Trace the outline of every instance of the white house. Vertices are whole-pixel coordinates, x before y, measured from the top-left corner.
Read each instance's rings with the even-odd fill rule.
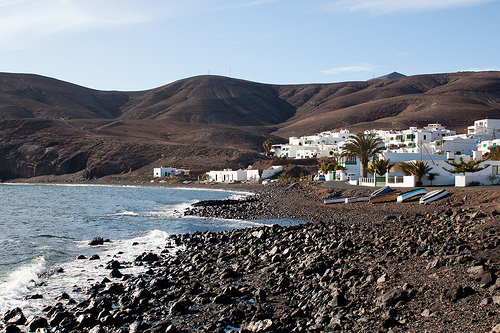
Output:
[[[365,134],[373,134],[382,139],[388,151],[406,153],[416,153],[420,152],[422,146],[430,143],[436,140],[441,140],[445,137],[451,136],[457,133],[454,131],[448,130],[439,124],[430,124],[422,129],[418,129],[417,127],[411,127],[406,130],[371,130],[365,131]]]
[[[153,169],[153,176],[157,178],[158,177],[169,177],[175,175],[189,175],[190,171],[191,170],[177,169],[178,168],[165,167],[161,166],[163,167]]]
[[[495,139],[493,140],[486,140],[478,142],[477,146],[477,150],[482,152],[483,155],[487,153],[491,152],[491,149],[496,147],[500,147],[500,139]]]
[[[269,178],[275,175],[283,170],[282,166],[272,166],[271,168],[263,170],[253,169],[241,169],[239,170],[225,169],[221,171],[211,171],[207,173],[207,182],[234,182],[251,181],[255,181],[255,182]]]
[[[233,171],[232,169],[225,169],[221,171],[211,171],[207,173],[207,180],[210,182],[237,182],[246,181],[247,179],[247,174],[246,170],[237,170]]]
[[[440,140],[434,141],[428,144],[426,148],[431,152],[437,154],[451,152],[457,155],[467,155],[472,156],[473,152],[478,149],[477,145],[477,141],[474,139],[464,138],[460,136],[455,135],[451,136],[444,137]]]
[[[467,132],[468,136],[476,138],[483,140],[490,140],[494,139],[495,134],[498,138],[500,131],[500,119],[483,119],[474,121],[474,125],[468,127]]]
[[[277,157],[299,159],[329,157],[338,154],[346,140],[348,140],[351,136],[349,130],[325,131],[311,136],[293,137],[289,137],[289,144],[277,144],[272,146],[271,150]]]

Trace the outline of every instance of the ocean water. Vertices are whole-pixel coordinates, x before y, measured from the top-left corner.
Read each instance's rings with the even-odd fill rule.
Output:
[[[246,221],[184,217],[182,212],[193,203],[202,200],[241,197],[249,194],[207,190],[137,187],[37,185],[16,185],[2,184],[0,190],[0,314],[19,305],[27,315],[39,313],[46,305],[52,304],[64,291],[77,301],[83,298],[86,288],[103,279],[110,271],[104,268],[111,259],[131,262],[140,254],[146,251],[159,251],[166,246],[169,234],[190,233],[197,231],[218,231],[281,222],[277,221]],[[112,241],[101,246],[89,246],[88,241],[99,236]],[[132,265],[120,272],[135,274],[140,273],[142,267]],[[99,256],[99,260],[77,259],[81,254],[88,258],[95,254]],[[34,295],[43,295],[42,299],[29,299]],[[280,221],[287,225],[291,221]]]

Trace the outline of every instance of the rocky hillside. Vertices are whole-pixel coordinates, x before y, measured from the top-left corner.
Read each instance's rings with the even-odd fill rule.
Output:
[[[412,76],[392,75],[364,82],[346,82],[329,84],[271,85],[215,76],[202,76],[185,79],[152,90],[133,92],[99,91],[37,75],[0,73],[0,162],[0,179],[95,170],[89,174],[97,176],[163,163],[180,167],[211,168],[222,164],[234,167],[245,166],[257,159],[264,141],[270,137],[279,142],[285,142],[288,136],[298,136],[336,128],[350,128],[353,132],[370,128],[404,128],[438,122],[460,132],[475,120],[483,118],[500,118],[500,72],[480,72],[474,73],[435,74]],[[224,154],[217,153],[201,162],[196,162],[190,151],[209,151],[220,148]],[[135,158],[147,154],[148,158]]]

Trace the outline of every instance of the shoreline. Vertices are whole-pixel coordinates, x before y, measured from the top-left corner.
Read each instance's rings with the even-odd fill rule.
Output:
[[[53,304],[38,322],[41,327],[50,325],[56,332],[76,331],[109,332],[124,329],[131,331],[206,332],[222,332],[236,328],[241,332],[368,332],[480,331],[489,331],[499,323],[500,281],[497,277],[500,262],[499,247],[500,198],[497,190],[453,190],[452,195],[435,204],[423,205],[414,202],[399,204],[374,204],[323,205],[320,199],[333,193],[367,191],[356,189],[343,190],[299,185],[260,185],[255,201],[223,204],[217,209],[204,211],[206,217],[231,217],[246,220],[250,215],[265,218],[287,218],[315,221],[292,226],[260,226],[214,233],[210,232],[174,235],[169,240],[186,248],[175,256],[170,256],[168,244],[161,252],[137,258],[134,264],[146,266],[146,273],[126,279],[110,277],[92,286],[87,300],[79,304]],[[5,330],[24,325],[4,322]]]

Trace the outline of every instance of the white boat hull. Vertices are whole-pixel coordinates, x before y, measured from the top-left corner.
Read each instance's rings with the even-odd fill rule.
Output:
[[[427,194],[427,190],[422,188],[423,189],[418,189],[408,192],[400,194],[397,198],[397,202],[401,202],[406,201],[417,196],[425,195]]]
[[[419,202],[420,204],[424,204],[432,202],[444,197],[445,196],[449,193],[445,190],[443,189],[441,190],[436,190],[429,193],[421,198],[420,198]]]
[[[324,200],[324,204],[330,204],[341,203],[345,203],[346,198],[344,197],[335,197],[333,198],[325,198]]]
[[[361,196],[359,197],[351,197],[345,198],[345,203],[361,202],[365,201],[369,201],[369,197]]]

